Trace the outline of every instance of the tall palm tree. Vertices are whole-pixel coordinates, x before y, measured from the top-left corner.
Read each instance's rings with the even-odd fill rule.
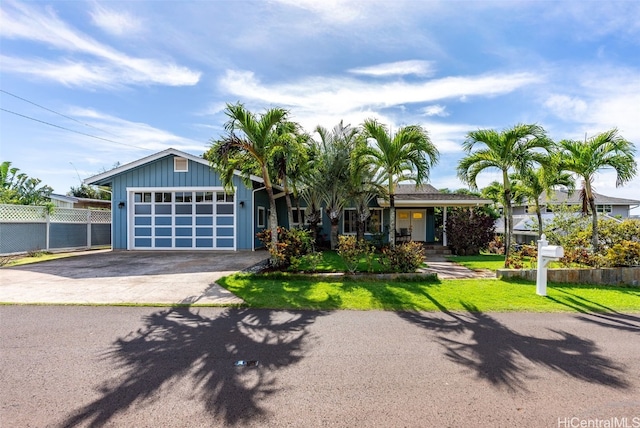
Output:
[[[291,199],[291,193],[297,196],[298,184],[300,177],[308,163],[308,154],[306,148],[306,142],[310,139],[309,135],[303,132],[298,124],[294,122],[284,122],[278,126],[277,132],[279,136],[279,142],[272,151],[270,162],[270,166],[279,183],[282,187],[284,192],[289,228],[293,227],[294,220],[293,215],[293,207]]]
[[[390,205],[390,229],[389,242],[391,246],[395,246],[396,215],[395,208],[395,187],[400,181],[410,180],[415,182],[417,187],[428,179],[431,169],[439,161],[439,152],[430,139],[426,130],[417,125],[413,125],[402,127],[394,134],[384,125],[373,119],[366,119],[362,126],[365,137],[373,143],[364,150],[363,154],[370,163],[380,170],[382,175],[387,183],[387,189]]]
[[[260,115],[256,115],[245,108],[242,103],[227,104],[225,113],[228,117],[225,127],[227,134],[220,139],[212,142],[212,147],[205,155],[215,169],[220,173],[225,187],[231,187],[234,171],[240,171],[246,181],[253,174],[261,176],[268,196],[270,206],[269,225],[271,232],[271,244],[273,248],[277,247],[278,240],[277,225],[277,213],[269,162],[275,150],[281,142],[282,134],[279,130],[282,125],[288,121],[288,111],[281,108],[272,108]]]
[[[492,129],[485,129],[469,132],[462,146],[467,155],[459,162],[457,170],[460,179],[474,189],[477,189],[477,177],[482,171],[496,169],[502,173],[502,182],[504,193],[503,200],[507,222],[505,229],[505,267],[509,262],[509,257],[513,227],[512,202],[513,198],[512,185],[509,174],[513,172],[520,172],[537,164],[545,164],[548,159],[546,155],[551,148],[552,143],[546,136],[544,129],[538,125],[526,124],[519,124],[499,132]]]
[[[556,166],[551,163],[547,167],[535,169],[529,167],[522,171],[513,175],[513,183],[519,187],[523,196],[529,201],[534,201],[538,227],[538,239],[541,239],[543,227],[540,203],[540,199],[543,193],[549,194],[549,192],[559,187],[566,187],[570,195],[574,191],[575,185],[574,180],[571,174],[565,171],[558,170]]]
[[[368,206],[372,200],[377,197],[386,195],[386,190],[384,186],[384,178],[379,172],[374,165],[368,162],[366,156],[361,155],[363,151],[367,149],[367,141],[363,138],[359,138],[356,147],[351,156],[348,180],[346,183],[348,195],[355,209],[356,227],[357,241],[364,239],[366,222],[372,214]]]
[[[637,172],[637,165],[634,159],[635,151],[634,145],[618,134],[618,130],[615,128],[596,135],[583,141],[575,140],[563,140],[559,142],[560,167],[564,170],[571,172],[582,179],[583,185],[582,192],[592,215],[592,244],[595,251],[599,245],[598,236],[597,212],[592,184],[597,172],[604,169],[613,169],[616,173],[616,187],[621,186],[633,179]]]
[[[332,250],[337,246],[337,241],[339,220],[348,199],[348,184],[351,155],[356,147],[358,130],[342,123],[342,121],[330,131],[323,127],[317,126],[316,131],[320,137],[320,141],[316,143],[314,150],[315,154],[313,158],[314,164],[307,179],[307,185],[316,189],[325,208],[325,212],[331,223],[330,241]]]

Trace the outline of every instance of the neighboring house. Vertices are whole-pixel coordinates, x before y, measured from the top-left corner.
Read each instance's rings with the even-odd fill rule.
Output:
[[[175,149],[168,149],[87,179],[85,184],[111,187],[113,205],[112,218],[112,248],[117,249],[140,250],[155,249],[250,250],[262,246],[254,235],[267,227],[269,203],[262,179],[253,175],[248,186],[238,174],[233,178],[233,192],[226,192],[218,173],[212,170],[207,160]],[[412,240],[428,242],[439,240],[435,219],[434,207],[441,207],[446,222],[446,207],[469,207],[489,204],[491,201],[472,196],[455,194],[442,194],[431,186],[399,185],[396,192],[397,230],[405,229]],[[384,234],[388,232],[389,216],[388,201],[379,199],[373,203],[367,228]],[[304,225],[304,206],[294,208],[294,225],[288,225],[284,195],[281,189],[273,189],[280,193],[276,195],[279,224],[286,227]],[[354,210],[347,207],[340,223],[340,234],[356,233]],[[323,212],[321,225],[323,234],[330,235],[330,223]],[[446,246],[446,234],[441,242]]]
[[[535,213],[535,204],[528,205],[518,205],[513,207],[514,219],[514,237],[516,242],[521,243],[529,243],[537,239],[537,221]],[[629,218],[631,209],[640,206],[640,200],[629,199],[612,197],[599,194],[594,192],[596,207],[599,218]],[[539,202],[541,209],[543,223],[548,223],[554,218],[554,207],[564,204],[571,206],[583,206],[580,197],[580,190],[576,190],[570,196],[566,190],[558,190],[551,193],[548,197],[545,193],[540,197]],[[501,218],[496,221],[496,233],[504,234],[504,219]]]
[[[619,198],[602,195],[594,192],[596,207],[598,214],[605,214],[614,217],[626,218],[630,216],[630,210],[640,206],[640,200]],[[560,190],[554,191],[548,195],[544,193],[540,196],[539,201],[542,213],[552,213],[555,206],[565,204],[571,206],[581,206],[580,193],[579,189],[570,194],[565,190]],[[513,207],[513,215],[522,215],[531,213],[535,213],[535,207],[533,203],[529,205],[519,205]]]
[[[111,210],[111,201],[105,200],[87,198],[83,198],[72,196],[55,194],[51,194],[50,197],[51,201],[56,207],[65,208],[94,209]]]

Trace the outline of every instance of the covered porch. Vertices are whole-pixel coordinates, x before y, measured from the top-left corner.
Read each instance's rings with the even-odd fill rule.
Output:
[[[412,184],[401,184],[396,187],[395,199],[396,215],[396,242],[418,241],[426,244],[447,246],[446,222],[448,208],[465,207],[469,208],[483,206],[492,203],[492,201],[471,195],[448,193],[442,193],[429,184],[422,185],[417,187]],[[390,208],[389,200],[378,198],[377,203],[381,208]]]

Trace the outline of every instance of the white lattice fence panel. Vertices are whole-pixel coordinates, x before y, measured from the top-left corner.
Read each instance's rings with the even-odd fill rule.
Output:
[[[50,214],[50,221],[58,223],[58,222],[71,223],[87,223],[88,219],[88,210],[81,209],[63,208],[55,208],[52,214]]]
[[[47,208],[40,206],[12,205],[2,204],[0,206],[0,222],[44,222],[46,219]]]
[[[111,211],[96,210],[92,210],[91,213],[91,223],[94,224],[98,223],[105,224],[110,224],[111,222]]]

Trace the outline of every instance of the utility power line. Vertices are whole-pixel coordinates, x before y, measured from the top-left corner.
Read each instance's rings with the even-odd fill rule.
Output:
[[[71,129],[58,125],[38,119],[9,110],[0,107],[0,110],[31,120],[47,125],[67,131],[108,142],[125,146],[143,150],[151,151],[150,149],[142,147],[124,143],[119,142],[109,139],[89,134]]]
[[[38,104],[34,102],[14,94],[0,88],[0,92],[4,93],[18,99],[31,104],[38,107],[50,112],[71,120],[81,124],[88,127],[104,132],[114,136],[119,137],[119,136],[111,132],[80,121],[74,118],[51,109]]]

